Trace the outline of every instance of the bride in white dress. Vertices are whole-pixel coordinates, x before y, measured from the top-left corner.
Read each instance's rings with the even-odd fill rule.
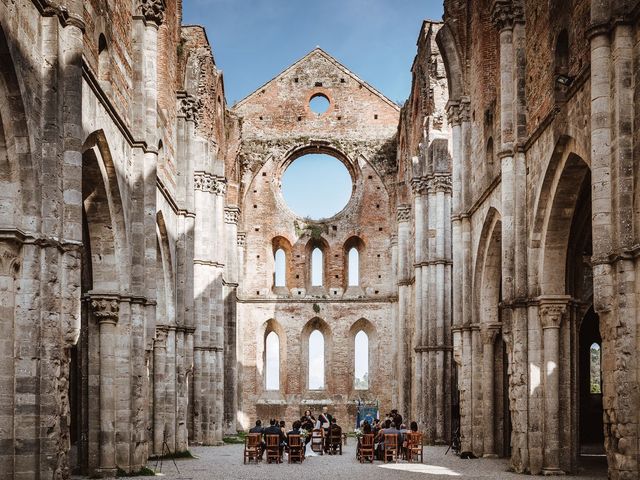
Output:
[[[305,453],[305,457],[314,457],[319,456],[312,448],[312,440],[311,440],[306,444]],[[321,424],[320,419],[316,421],[315,429],[317,429],[321,428]],[[308,435],[312,435],[312,432],[308,432]]]

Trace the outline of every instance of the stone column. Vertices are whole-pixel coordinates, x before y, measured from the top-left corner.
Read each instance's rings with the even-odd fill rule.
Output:
[[[397,257],[398,273],[397,277],[398,281],[398,322],[397,331],[402,332],[406,331],[408,313],[411,290],[411,268],[408,253],[410,231],[411,205],[398,205],[397,210],[398,238]],[[407,365],[410,359],[409,350],[410,345],[404,335],[398,335],[397,377],[398,407],[402,413],[410,411],[411,372],[407,373]]]
[[[156,333],[154,347],[153,378],[154,376],[153,391],[153,451],[154,455],[161,455],[162,451],[163,441],[165,440],[166,428],[165,410],[166,406],[166,356],[166,343],[168,330],[165,328],[157,328]]]
[[[91,294],[91,306],[93,315],[99,326],[100,399],[99,404],[100,430],[99,465],[97,472],[101,477],[116,476],[116,437],[115,433],[116,415],[116,364],[115,360],[116,328],[119,316],[119,304],[118,297],[114,295]]]
[[[483,420],[484,439],[483,454],[484,457],[493,458],[497,457],[495,450],[494,421],[496,417],[494,396],[495,392],[495,380],[494,349],[496,337],[501,325],[483,325],[481,331],[483,347],[483,387],[482,385],[484,403]]]
[[[543,373],[544,385],[544,459],[542,472],[546,475],[565,474],[560,468],[560,444],[559,391],[560,385],[559,381],[560,375],[559,369],[560,359],[560,329],[569,298],[561,296],[556,297],[547,297],[540,299],[539,314],[543,331],[544,367]]]
[[[424,200],[425,184],[421,177],[416,177],[411,180],[414,205],[414,300],[414,315],[415,331],[414,336],[415,368],[412,397],[411,402],[413,406],[412,417],[416,419],[423,431],[426,420],[426,413],[423,406],[428,375],[427,371],[423,367],[423,359],[425,355],[422,348],[424,344],[423,333],[425,326],[425,318],[423,314],[423,299],[422,271],[424,256],[423,246],[424,242],[424,220],[426,213],[423,206]],[[416,156],[414,160],[414,165],[420,161]]]
[[[244,372],[242,366],[244,362],[244,318],[236,313],[236,352],[238,364],[237,378],[238,386],[236,394],[237,395],[236,402],[237,407],[235,412],[236,418],[236,424],[238,429],[244,428],[244,422],[247,420],[246,415],[242,416],[242,412],[246,412],[243,402],[243,391],[242,387],[245,383],[244,376]],[[244,274],[243,267],[245,263],[246,232],[238,232],[236,240],[237,247],[238,285],[242,285]]]

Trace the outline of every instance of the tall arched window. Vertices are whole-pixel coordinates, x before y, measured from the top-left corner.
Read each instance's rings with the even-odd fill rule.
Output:
[[[353,247],[349,250],[348,257],[348,286],[359,286],[359,253],[357,248]]]
[[[593,343],[590,347],[590,359],[589,363],[590,367],[590,393],[595,394],[601,394],[601,349],[599,343]]]
[[[265,390],[279,390],[279,369],[280,365],[279,352],[279,336],[273,331],[267,335],[265,342]]]
[[[100,34],[98,42],[98,80],[108,80],[109,61],[108,54],[108,47],[105,35],[104,34]]]
[[[311,268],[312,286],[323,286],[323,251],[317,247],[313,249],[311,259]]]
[[[280,248],[275,253],[274,286],[277,287],[286,287],[286,255],[284,250]]]
[[[309,337],[309,351],[308,376],[309,390],[319,390],[324,389],[324,369],[325,365],[324,338],[323,334],[318,330],[314,330]]]
[[[357,389],[365,390],[369,388],[369,342],[368,335],[362,330],[355,335],[354,356],[354,388]]]
[[[485,157],[485,161],[487,165],[493,165],[494,161],[494,145],[493,138],[489,137],[486,148]]]

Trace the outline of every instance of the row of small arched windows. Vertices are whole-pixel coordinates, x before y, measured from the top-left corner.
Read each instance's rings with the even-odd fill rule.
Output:
[[[308,349],[308,372],[307,385],[309,390],[323,390],[325,386],[325,341],[323,333],[316,328],[309,336]],[[265,390],[274,391],[280,390],[280,340],[278,334],[272,330],[265,338]],[[369,388],[369,337],[365,331],[359,330],[354,338],[354,389],[365,390]]]
[[[346,245],[345,249],[347,260],[346,268],[347,272],[347,287],[360,286],[360,250],[363,244],[359,238],[354,237]],[[325,253],[321,247],[315,246],[311,251],[310,260],[310,278],[312,287],[325,286],[324,258]],[[287,287],[287,255],[285,249],[280,246],[276,246],[274,250],[274,287]]]

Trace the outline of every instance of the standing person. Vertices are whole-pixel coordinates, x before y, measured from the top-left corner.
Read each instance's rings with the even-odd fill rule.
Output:
[[[302,428],[310,432],[315,428],[316,420],[311,411],[312,410],[306,409],[303,416],[301,419],[302,424]]]
[[[320,424],[320,428],[324,430],[326,434],[331,423],[332,415],[328,413],[328,407],[324,406],[322,410],[322,413],[319,415],[318,420]]]

